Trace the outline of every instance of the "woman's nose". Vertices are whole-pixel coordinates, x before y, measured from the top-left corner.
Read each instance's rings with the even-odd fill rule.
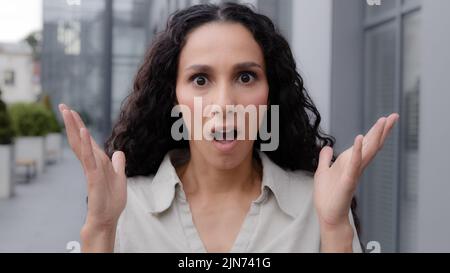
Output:
[[[230,106],[235,106],[236,104],[235,93],[234,95],[232,84],[228,83],[221,83],[213,93],[214,93],[214,98],[212,102],[212,104],[214,104],[221,108],[224,114],[228,111],[226,107],[230,108]]]

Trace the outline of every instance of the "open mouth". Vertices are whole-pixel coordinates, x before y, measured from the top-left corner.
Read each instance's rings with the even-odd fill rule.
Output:
[[[212,143],[216,149],[222,153],[227,154],[233,153],[238,143],[238,138],[240,133],[239,129],[233,126],[227,126],[223,126],[213,127],[211,131]]]
[[[211,134],[213,140],[212,142],[216,149],[223,153],[224,153],[228,154],[233,152],[235,147],[236,147],[238,142],[237,141],[239,134],[239,130],[236,128],[229,126],[225,126],[227,127],[217,127],[212,129]]]
[[[235,141],[237,139],[238,135],[238,131],[236,128],[228,129],[230,130],[225,130],[213,128],[212,131],[211,135],[212,135],[214,141],[223,142],[223,143]]]

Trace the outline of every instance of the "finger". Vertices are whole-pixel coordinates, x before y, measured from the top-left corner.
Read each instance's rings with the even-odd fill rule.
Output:
[[[327,146],[323,147],[319,155],[319,161],[317,169],[318,172],[320,172],[324,170],[327,170],[330,166],[333,155],[333,150],[331,147]]]
[[[112,156],[112,163],[114,171],[119,175],[125,175],[125,163],[126,161],[124,153],[121,151],[115,151]]]
[[[371,133],[371,135],[365,136],[363,141],[362,154],[362,168],[365,168],[367,165],[373,158],[377,152],[379,147],[380,140],[386,123],[386,118],[380,118],[374,126],[370,133]],[[365,139],[365,144],[364,142]]]
[[[381,140],[379,145],[379,149],[381,149],[383,146],[387,137],[390,133],[395,124],[398,120],[399,119],[399,115],[396,113],[392,114],[387,118],[386,124],[381,138]]]
[[[362,135],[358,135],[355,139],[352,151],[352,155],[348,165],[346,169],[346,176],[352,181],[353,181],[357,182],[360,174],[361,173],[362,155],[362,147],[363,137]],[[356,185],[351,185],[354,186]]]
[[[61,113],[65,110],[70,110],[70,108],[66,105],[62,103],[58,105],[58,107]]]
[[[381,126],[381,130],[382,132],[386,121],[386,118],[384,117],[380,117],[366,134],[364,137],[363,142],[363,147],[368,145],[369,143],[374,141],[375,137],[379,132]]]
[[[77,128],[75,129],[78,131],[82,128],[87,128],[85,124],[79,114],[75,111],[71,109],[66,105],[64,104],[60,104],[59,107],[60,111],[69,110],[72,115],[73,119],[75,122]],[[91,141],[94,148],[97,149],[102,150],[95,141],[91,135]]]
[[[64,123],[68,140],[69,143],[75,153],[75,154],[80,160],[80,152],[79,147],[81,139],[80,140],[79,130],[73,121],[73,120],[70,116],[70,108],[66,105],[62,103],[58,105],[59,110],[63,118]]]
[[[83,128],[87,128],[84,123],[82,119],[78,113],[76,111],[72,110],[70,111],[76,124],[79,129]],[[91,141],[94,148],[95,149],[103,150],[99,147],[99,146],[95,141],[91,135]]]
[[[71,109],[71,114],[72,114],[74,119],[76,123],[79,128],[87,128],[79,115],[76,111],[72,110]]]
[[[65,110],[70,111],[70,112],[73,116],[74,121],[75,119],[75,123],[77,126],[78,127],[77,130],[79,130],[82,128],[87,128],[77,112],[69,108],[67,105],[63,104],[59,104],[59,108],[62,113]]]
[[[82,128],[87,128],[78,113],[66,105],[61,103],[57,106],[62,113],[67,112],[70,114],[64,118],[64,113],[63,115],[64,121],[66,125],[66,129],[69,141],[69,143],[77,156],[81,161],[81,152],[79,146],[81,145],[80,130]],[[90,134],[91,144],[94,150],[99,150],[100,154],[103,156],[103,151],[96,142]]]
[[[81,159],[83,166],[87,172],[94,171],[97,167],[92,147],[90,134],[86,128],[81,128],[80,131],[81,143],[82,141],[81,150]]]
[[[78,128],[75,123],[71,114],[69,110],[63,110],[63,118],[66,129],[67,137],[70,145],[78,157],[80,156],[79,148],[81,140],[80,138],[80,134]]]

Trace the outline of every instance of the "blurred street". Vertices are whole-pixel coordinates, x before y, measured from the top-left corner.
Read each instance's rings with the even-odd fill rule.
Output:
[[[48,166],[43,174],[31,180],[29,184],[17,183],[15,187],[15,194],[11,199],[0,200],[0,252],[68,252],[65,245],[70,241],[79,241],[79,232],[84,220],[86,208],[85,202],[86,194],[85,181],[81,167],[70,149],[65,148],[63,154],[63,158],[58,163]]]

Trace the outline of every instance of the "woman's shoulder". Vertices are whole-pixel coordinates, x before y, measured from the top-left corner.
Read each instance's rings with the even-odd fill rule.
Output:
[[[128,177],[127,180],[127,192],[128,200],[127,204],[130,201],[137,201],[141,200],[142,201],[148,199],[149,197],[153,197],[152,185],[154,177],[154,175],[146,175],[148,176],[141,175],[137,175],[139,176]]]
[[[309,185],[314,182],[314,173],[309,171],[303,170],[286,170],[285,172],[287,173],[291,180],[295,181],[299,181],[299,183],[305,183]]]
[[[175,168],[170,159],[167,155],[161,163],[155,174],[143,175],[138,175],[127,178],[127,206],[132,207],[136,205],[141,208],[143,207],[150,212],[160,212],[170,207],[174,197],[176,185],[181,183],[176,172]]]
[[[150,187],[154,178],[154,175],[136,175],[138,176],[128,177],[127,180],[127,191],[133,193],[140,192]]]
[[[301,196],[305,197],[308,196],[312,196],[314,188],[314,174],[311,172],[304,170],[285,170],[287,176],[289,181],[289,187],[293,194],[297,196],[298,197],[294,199],[297,199]]]
[[[175,170],[173,166],[168,152],[161,162],[156,173],[144,174],[138,174],[128,177],[127,178],[127,188],[133,190],[139,190],[143,188],[151,188],[155,184],[161,184],[160,181],[165,181],[174,177]]]
[[[301,169],[297,170],[292,170],[284,168],[280,166],[269,158],[268,156],[263,153],[260,153],[261,161],[262,159],[263,169],[267,178],[273,180],[280,182],[284,182],[286,180],[290,182],[294,182],[293,184],[300,186],[312,186],[314,179],[314,173],[306,170]]]
[[[129,177],[127,177],[127,183],[128,187],[138,187],[152,182],[154,175],[153,174],[151,175],[140,175]]]
[[[291,170],[283,168],[275,163],[266,155],[262,154],[261,157],[263,165],[263,184],[269,187],[274,194],[281,208],[291,216],[296,217],[314,212],[312,204],[313,202],[314,174],[305,170]]]
[[[313,200],[314,188],[314,173],[304,170],[296,170],[294,171],[286,171],[289,178],[289,182],[290,188],[295,196],[292,198],[298,206],[304,206],[306,201],[312,204]]]

